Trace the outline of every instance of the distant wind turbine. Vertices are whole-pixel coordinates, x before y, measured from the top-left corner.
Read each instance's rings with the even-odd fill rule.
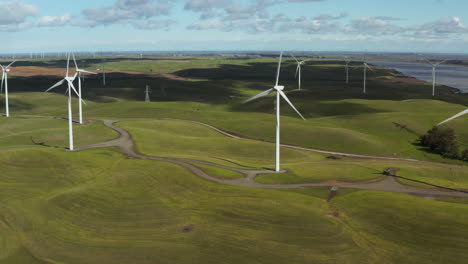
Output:
[[[73,133],[73,127],[72,122],[73,124],[72,115],[72,90],[77,96],[81,96],[80,95],[75,88],[73,84],[73,82],[76,78],[78,76],[78,72],[74,72],[76,73],[72,76],[69,76],[69,70],[70,54],[68,54],[66,76],[60,81],[55,84],[44,92],[48,92],[57,87],[65,83],[66,82],[68,86],[66,93],[68,93],[68,110],[69,132],[69,150],[72,151],[74,150]]]
[[[2,77],[0,93],[3,92],[3,86],[5,86],[5,101],[6,117],[8,117],[10,116],[9,111],[9,106],[8,87],[8,73],[9,73],[11,69],[9,68],[17,61],[14,61],[7,66],[6,67],[0,64],[0,66],[2,69]]]
[[[290,55],[296,60],[297,64],[297,66],[296,70],[295,77],[298,78],[298,89],[301,90],[301,86],[302,70],[302,66],[307,60],[300,61],[291,53]]]
[[[348,58],[348,56],[345,56],[345,60],[344,58],[345,64],[346,80],[346,84],[349,84],[349,64],[351,63],[351,59]]]
[[[363,64],[364,65],[360,66],[354,68],[363,68],[363,93],[366,94],[367,90],[367,69],[374,71],[367,63],[364,58],[363,63]]]
[[[282,57],[283,53],[281,52],[279,60],[275,86],[272,88],[263,92],[262,92],[247,100],[243,103],[247,103],[256,99],[267,95],[275,91],[276,91],[276,130],[276,160],[275,171],[278,172],[281,170],[280,167],[280,97],[282,97],[293,109],[301,118],[305,120],[305,119],[301,114],[294,106],[283,91],[285,86],[279,86],[279,81],[281,65]]]
[[[79,85],[78,89],[79,99],[79,123],[82,124],[83,124],[82,104],[83,103],[85,102],[82,99],[82,82],[81,78],[83,77],[83,78],[85,77],[81,75],[84,73],[91,74],[98,74],[93,72],[88,71],[78,68],[78,67],[75,56],[72,52],[72,54],[75,66],[78,79],[78,83]]]
[[[450,118],[438,124],[437,126],[439,126],[450,121],[462,116],[466,114],[468,114],[468,109],[465,110],[461,112],[462,113],[457,114]]]
[[[422,59],[424,60],[428,62],[428,63],[432,65],[432,73],[433,87],[432,96],[435,96],[436,78],[436,68],[441,64],[445,62],[446,60],[441,61],[436,63],[432,62],[427,59]]]

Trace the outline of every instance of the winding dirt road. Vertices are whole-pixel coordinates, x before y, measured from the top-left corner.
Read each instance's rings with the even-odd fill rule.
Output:
[[[210,162],[190,159],[174,158],[156,157],[144,155],[136,152],[135,144],[129,132],[115,125],[119,120],[95,119],[102,121],[104,125],[116,131],[120,134],[119,138],[111,141],[80,147],[75,150],[77,151],[113,147],[118,147],[120,152],[132,158],[161,161],[176,164],[185,168],[200,177],[214,182],[237,186],[254,188],[277,189],[303,188],[310,187],[327,187],[336,186],[342,188],[349,188],[367,190],[383,191],[408,194],[411,195],[433,198],[440,196],[448,196],[453,197],[468,198],[468,192],[460,190],[446,189],[426,189],[409,186],[401,184],[393,177],[387,177],[382,180],[368,183],[339,183],[337,184],[323,183],[285,184],[276,184],[272,185],[259,183],[255,182],[255,178],[261,174],[272,174],[277,173],[271,170],[252,170],[235,168]],[[243,174],[245,178],[231,180],[214,177],[208,174],[192,163],[198,164],[202,164],[233,171]],[[239,137],[231,134],[209,125],[194,121],[187,121],[203,125],[211,128],[225,135],[237,138]],[[324,152],[329,154],[336,153],[339,155],[348,155],[348,153],[332,152]],[[372,158],[371,156],[363,155],[363,158]],[[362,155],[355,155],[350,157],[359,157]],[[310,149],[297,147],[300,149],[308,150]]]
[[[136,150],[135,144],[129,132],[115,125],[121,120],[97,119],[90,119],[103,122],[106,127],[110,128],[119,133],[119,138],[105,142],[79,147],[74,151],[82,151],[101,148],[118,147],[120,152],[131,158],[151,160],[167,162],[175,164],[185,168],[196,175],[207,180],[219,183],[242,187],[272,189],[285,189],[315,187],[330,187],[335,186],[341,188],[346,188],[381,191],[400,193],[429,198],[435,198],[441,196],[468,198],[468,191],[452,189],[433,185],[423,182],[419,182],[438,189],[429,189],[419,188],[401,184],[396,180],[397,176],[388,176],[381,180],[362,183],[331,183],[327,182],[321,183],[281,184],[262,184],[254,181],[258,175],[265,174],[275,174],[276,172],[272,170],[265,170],[243,169],[231,167],[210,162],[191,159],[159,157],[148,156],[138,153]],[[322,150],[282,144],[282,146],[290,148],[333,155],[365,159],[401,160],[419,162],[426,162],[415,159],[375,156]],[[231,180],[226,179],[222,179],[212,176],[193,164],[201,164],[241,173],[245,177]],[[230,133],[210,125],[196,121],[167,118],[155,118],[151,120],[175,120],[195,123],[212,129],[226,136],[237,139],[242,138],[266,142],[262,140],[254,139]],[[41,118],[44,119],[53,119],[68,120],[65,118],[52,117],[42,116],[18,116],[12,118],[33,119]],[[26,147],[24,148],[9,148],[0,150],[40,148],[41,147]]]

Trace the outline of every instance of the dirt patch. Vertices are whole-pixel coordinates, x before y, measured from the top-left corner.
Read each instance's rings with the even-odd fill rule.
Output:
[[[340,213],[338,212],[334,212],[332,213],[331,213],[328,215],[334,217],[339,218],[340,217]]]
[[[58,76],[63,77],[66,73],[66,69],[64,68],[48,68],[32,66],[24,66],[20,67],[13,67],[11,73],[11,75],[16,76],[26,77],[39,76]],[[70,74],[74,74],[75,72],[74,67],[70,72]]]
[[[186,227],[185,225],[182,229],[182,232],[185,233],[189,233],[193,231],[194,230],[194,226],[192,225],[187,225]]]

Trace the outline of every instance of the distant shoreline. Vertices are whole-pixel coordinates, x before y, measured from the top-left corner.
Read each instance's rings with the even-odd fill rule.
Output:
[[[446,86],[452,88],[457,93],[464,94],[468,94],[468,67],[461,65],[452,65],[440,65],[437,71],[436,80],[437,84]],[[384,67],[392,69],[403,75],[427,82],[432,82],[432,66],[426,63],[408,62],[377,61],[369,61],[369,63],[380,67]]]

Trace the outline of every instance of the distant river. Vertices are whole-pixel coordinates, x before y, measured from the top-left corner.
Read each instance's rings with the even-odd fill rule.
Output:
[[[444,65],[442,64],[437,67],[436,80],[437,84],[442,84],[447,86],[460,89],[464,93],[468,93],[468,67],[464,66]],[[421,80],[432,82],[432,67],[430,64],[422,63],[397,62],[375,61],[371,61],[368,63],[375,65],[394,69],[400,72],[405,75],[414,77]]]

